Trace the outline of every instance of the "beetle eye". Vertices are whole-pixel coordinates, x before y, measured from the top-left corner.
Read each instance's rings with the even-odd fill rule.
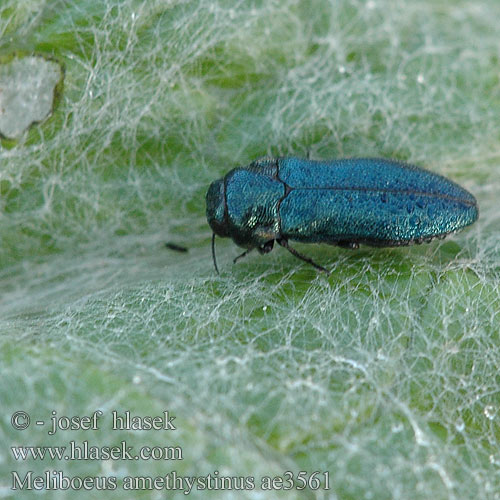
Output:
[[[206,214],[208,222],[214,233],[221,237],[227,237],[229,234],[226,220],[225,207],[225,194],[224,183],[222,179],[212,182],[208,190],[206,197]]]

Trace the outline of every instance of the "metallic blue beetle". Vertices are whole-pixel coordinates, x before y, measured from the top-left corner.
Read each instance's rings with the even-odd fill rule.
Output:
[[[322,271],[329,272],[288,245],[289,240],[311,243],[326,243],[347,248],[358,248],[360,243],[379,247],[408,245],[443,237],[473,223],[478,217],[477,201],[468,191],[444,177],[415,166],[384,159],[345,159],[326,161],[317,161],[288,157],[258,159],[246,167],[236,168],[211,184],[206,195],[206,216],[213,233],[212,251],[215,268],[218,273],[215,255],[215,235],[232,238],[235,243],[248,250],[236,258],[235,262],[255,248],[262,254],[271,252],[275,241],[296,256]]]

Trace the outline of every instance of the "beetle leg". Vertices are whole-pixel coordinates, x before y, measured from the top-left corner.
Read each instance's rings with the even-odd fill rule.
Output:
[[[257,248],[258,252],[262,255],[263,254],[269,253],[273,248],[274,242],[274,240],[270,240],[263,245],[259,247],[256,247]],[[233,259],[233,263],[235,263],[240,259],[244,257],[255,248],[255,247],[248,249],[244,252]]]
[[[359,249],[359,243],[350,241],[346,241],[342,240],[341,241],[337,241],[336,244],[339,247],[347,249]]]
[[[259,252],[261,255],[266,254],[272,251],[274,244],[274,240],[270,240],[263,245],[257,248]]]
[[[325,268],[317,264],[310,258],[303,255],[298,252],[293,248],[288,245],[288,241],[285,239],[277,239],[276,241],[283,247],[287,249],[291,254],[300,259],[310,264],[314,267],[320,271],[330,274],[330,272]]]
[[[233,263],[235,263],[239,260],[244,257],[250,252],[254,249],[252,248],[245,250],[244,252],[233,259]]]

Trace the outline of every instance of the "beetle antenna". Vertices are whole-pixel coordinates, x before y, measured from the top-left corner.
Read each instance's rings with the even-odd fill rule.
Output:
[[[220,274],[218,269],[216,261],[215,246],[215,233],[213,233],[212,238],[212,242],[211,246],[212,250],[213,261],[215,268],[217,274]]]
[[[280,245],[288,250],[291,254],[300,259],[310,264],[318,270],[324,272],[330,276],[330,272],[325,268],[315,263],[312,259],[301,254],[293,248],[288,245],[288,241],[284,239],[278,239],[277,241]]]

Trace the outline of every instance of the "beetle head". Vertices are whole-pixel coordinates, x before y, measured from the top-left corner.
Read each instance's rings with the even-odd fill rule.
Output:
[[[214,233],[221,237],[228,237],[229,234],[226,209],[224,179],[220,179],[211,183],[206,196],[206,214],[208,222]]]

